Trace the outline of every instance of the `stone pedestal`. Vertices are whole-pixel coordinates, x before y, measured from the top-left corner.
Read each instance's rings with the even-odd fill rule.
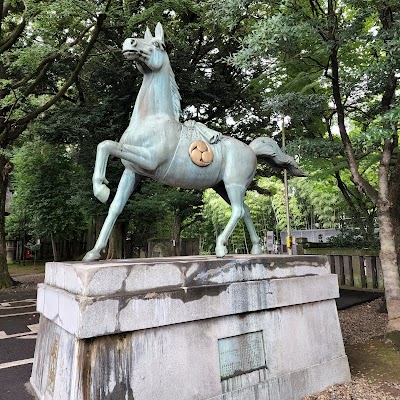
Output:
[[[330,274],[326,258],[322,256],[260,256],[238,255],[220,259],[202,256],[158,259],[140,259],[90,263],[47,263],[45,284],[39,285],[38,306],[41,317],[31,381],[38,398],[64,400],[291,400],[318,392],[330,385],[351,380],[343,343],[334,298],[338,297],[337,276]]]

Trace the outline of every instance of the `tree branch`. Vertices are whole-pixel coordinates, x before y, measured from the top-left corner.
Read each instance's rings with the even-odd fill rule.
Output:
[[[348,110],[357,111],[359,112],[367,118],[372,120],[374,118],[371,115],[364,111],[360,108],[356,106],[351,105],[347,105],[343,107]]]
[[[12,47],[16,42],[22,33],[25,28],[26,24],[26,20],[24,18],[18,26],[8,35],[2,40],[0,42],[0,54],[4,53],[6,51]]]
[[[2,27],[3,19],[6,14],[7,11],[6,8],[7,5],[4,2],[4,0],[0,0],[0,39],[2,36]]]
[[[321,6],[317,0],[309,0],[310,5],[312,13],[315,16],[321,16],[321,15],[325,16],[325,13]]]
[[[337,20],[333,5],[333,0],[328,0],[328,11],[329,33],[328,40],[336,44],[332,48],[330,57],[332,72],[332,91],[337,113],[338,125],[341,138],[343,143],[351,174],[351,179],[358,189],[362,191],[376,204],[378,194],[375,188],[360,174],[356,157],[354,151],[352,143],[348,135],[345,123],[345,110],[342,100],[339,77],[338,45],[336,41]]]
[[[34,119],[39,115],[51,107],[63,97],[71,85],[75,82],[95,43],[101,31],[104,22],[106,18],[106,13],[100,13],[97,18],[97,22],[92,36],[79,60],[77,65],[67,80],[55,96],[43,105],[39,107],[17,122],[18,125],[21,124],[23,125],[28,123]],[[106,8],[107,10],[112,0],[108,0]]]
[[[40,74],[42,69],[45,69],[49,63],[51,63],[59,56],[59,52],[53,52],[44,59],[41,62],[34,72],[28,75],[23,79],[18,82],[17,82],[11,87],[14,89],[18,88],[26,84],[27,82]]]
[[[29,95],[43,78],[46,72],[47,72],[54,60],[62,54],[63,50],[59,50],[51,53],[44,59],[41,62],[34,72],[30,74],[23,79],[13,85],[13,88],[17,88],[22,86],[28,82],[36,76],[35,80],[24,92],[24,96]],[[70,48],[81,42],[86,34],[95,24],[91,24],[83,30],[75,40],[66,44],[66,48]]]

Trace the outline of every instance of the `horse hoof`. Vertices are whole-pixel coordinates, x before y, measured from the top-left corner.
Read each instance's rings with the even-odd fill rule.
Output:
[[[217,246],[215,250],[216,254],[217,257],[221,258],[225,256],[228,252],[226,246]]]
[[[101,258],[100,253],[98,253],[94,251],[88,251],[84,257],[83,257],[82,261],[87,262],[92,261],[96,261],[100,259]]]
[[[106,185],[102,184],[97,188],[99,189],[95,190],[94,189],[94,194],[97,199],[103,203],[106,203],[108,199],[110,194],[110,190]]]
[[[253,245],[251,252],[251,254],[257,255],[262,254],[263,254],[263,252],[260,246],[261,245]]]

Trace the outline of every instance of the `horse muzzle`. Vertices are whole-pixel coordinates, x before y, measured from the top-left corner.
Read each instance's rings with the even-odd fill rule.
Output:
[[[135,60],[139,58],[141,54],[137,50],[127,49],[123,49],[122,52],[123,56],[128,59]]]

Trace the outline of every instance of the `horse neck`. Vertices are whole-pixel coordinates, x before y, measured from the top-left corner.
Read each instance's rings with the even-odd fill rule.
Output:
[[[146,73],[144,75],[143,81],[137,98],[132,116],[132,120],[141,119],[159,114],[163,114],[174,118],[173,100],[172,97],[170,79],[170,63],[166,61],[160,70],[154,72]]]

